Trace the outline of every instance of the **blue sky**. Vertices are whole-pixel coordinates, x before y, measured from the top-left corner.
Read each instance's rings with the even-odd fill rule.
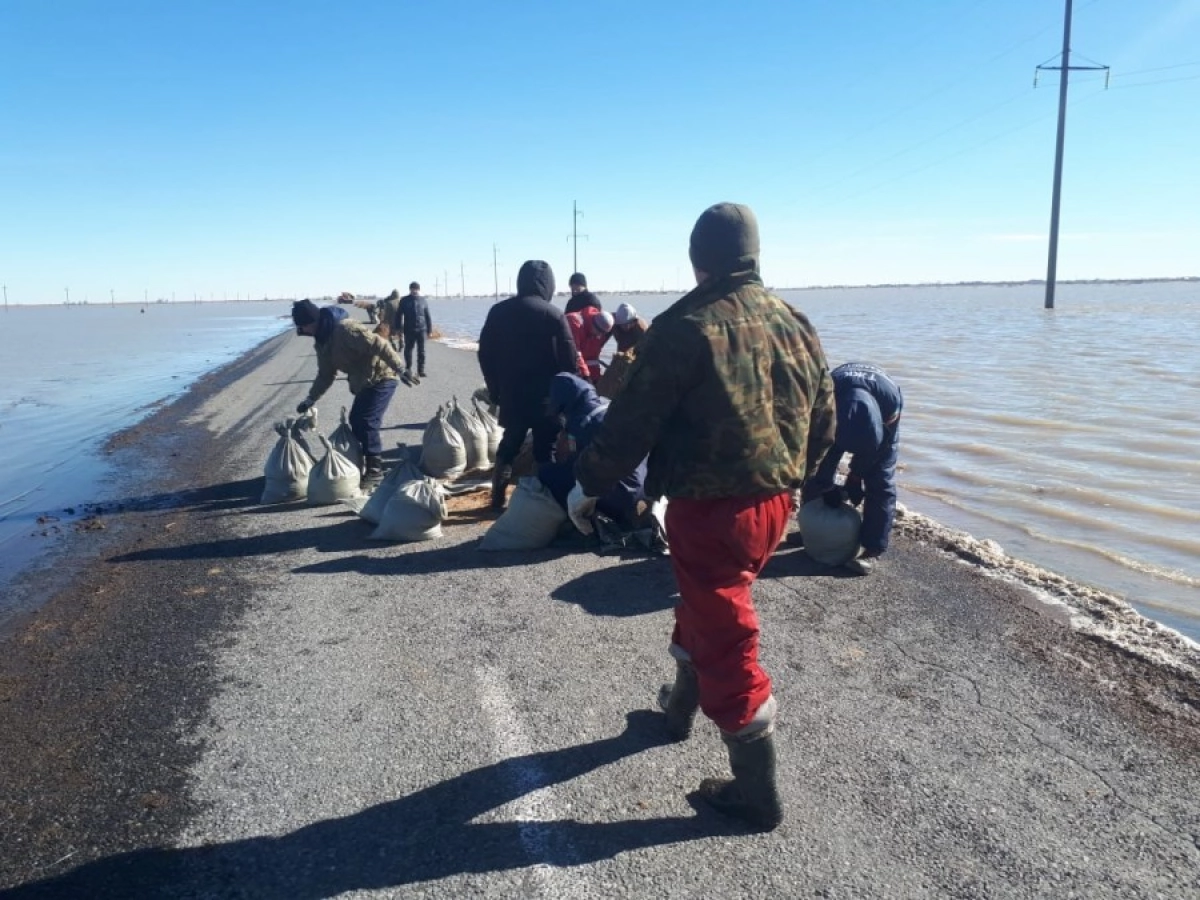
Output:
[[[763,226],[763,276],[776,286],[1044,278],[1045,274],[1058,76],[1045,72],[1034,90],[1034,68],[1061,50],[1063,4],[1057,0],[908,0],[904,2],[409,2],[4,0],[0,30],[0,276],[13,303],[117,299],[379,293],[417,278],[430,294],[448,278],[453,292],[491,293],[495,243],[502,292],[527,257],[550,260],[563,287],[572,267],[572,202],[580,206],[578,260],[596,290],[679,288],[688,283],[687,236],[697,215],[713,201],[750,203]],[[1199,276],[1200,0],[1075,0],[1072,62],[1098,61],[1113,67],[1109,91],[1094,73],[1073,74],[1068,118],[1059,278]]]

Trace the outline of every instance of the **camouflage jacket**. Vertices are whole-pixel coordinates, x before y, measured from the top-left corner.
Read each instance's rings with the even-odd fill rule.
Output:
[[[386,338],[398,332],[395,323],[400,309],[401,299],[399,295],[390,295],[376,302],[375,312],[378,323],[374,332]]]
[[[612,401],[602,429],[577,462],[575,475],[586,494],[600,497],[649,454],[646,496],[714,498],[768,495],[799,487],[833,442],[835,422],[833,385],[821,344],[807,318],[767,291],[756,273],[747,272],[708,280],[660,314],[642,340],[623,389]]]
[[[404,367],[402,358],[386,339],[370,331],[366,325],[344,318],[333,329],[327,340],[316,344],[318,372],[307,397],[313,404],[330,388],[339,371],[347,373],[350,392],[355,395],[365,388],[395,377]]]

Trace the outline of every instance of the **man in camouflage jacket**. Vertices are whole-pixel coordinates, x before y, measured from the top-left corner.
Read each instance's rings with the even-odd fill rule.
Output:
[[[656,318],[643,340],[624,387],[612,402],[602,428],[576,465],[577,488],[569,506],[574,521],[585,531],[594,501],[649,454],[646,495],[669,497],[666,524],[672,564],[680,593],[670,651],[676,662],[676,680],[659,696],[673,737],[687,738],[698,706],[718,725],[728,749],[734,779],[704,779],[699,791],[712,805],[761,829],[773,829],[783,818],[775,782],[774,703],[770,679],[758,663],[759,628],[750,587],[782,538],[792,509],[792,493],[817,465],[834,439],[833,386],[821,344],[809,320],[766,290],[758,274],[759,232],[750,208],[722,203],[702,213],[691,235],[690,253],[698,287]]]
[[[380,435],[382,420],[397,386],[396,373],[403,371],[403,361],[388,339],[370,331],[365,325],[349,319],[342,308],[330,306],[320,308],[306,298],[293,304],[292,315],[298,334],[314,337],[319,370],[306,397],[297,408],[298,413],[305,414],[332,385],[339,371],[347,373],[349,390],[355,397],[349,416],[349,424],[361,447],[364,458],[363,487],[375,487],[382,479],[382,441]]]

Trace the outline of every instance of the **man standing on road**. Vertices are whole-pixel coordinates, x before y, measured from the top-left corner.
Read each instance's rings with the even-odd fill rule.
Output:
[[[723,202],[703,212],[692,231],[689,251],[698,286],[657,317],[641,343],[623,390],[613,399],[602,428],[576,464],[577,486],[568,505],[572,520],[586,532],[596,500],[649,453],[646,496],[668,496],[666,525],[672,565],[680,593],[670,651],[676,662],[676,680],[659,695],[670,734],[679,741],[689,736],[698,706],[721,729],[734,778],[703,780],[699,794],[717,809],[763,831],[775,828],[784,817],[775,779],[776,759],[773,735],[776,710],[770,679],[758,662],[759,627],[750,588],[783,536],[792,508],[791,496],[832,443],[834,428],[833,386],[820,342],[809,320],[766,290],[758,272],[759,237],[756,219],[748,207]]]
[[[417,352],[418,378],[426,378],[426,362],[425,339],[433,330],[427,299],[420,294],[420,284],[414,281],[409,284],[409,293],[400,302],[396,319],[398,332],[403,333],[404,345],[405,370],[411,378],[411,371],[414,346]]]
[[[538,464],[551,462],[559,428],[557,419],[549,414],[547,407],[551,378],[559,372],[575,372],[577,352],[563,312],[551,304],[555,289],[554,274],[545,261],[529,260],[522,265],[517,277],[517,294],[494,305],[489,312],[479,338],[478,359],[491,403],[499,405],[499,421],[505,430],[497,449],[491,500],[492,510],[502,510],[513,464],[528,432],[533,432],[533,457]]]
[[[332,306],[320,308],[309,299],[293,303],[292,316],[298,334],[314,337],[319,370],[306,397],[297,407],[297,413],[305,414],[332,385],[339,370],[347,373],[349,390],[355,397],[349,416],[350,427],[362,450],[364,460],[363,489],[373,489],[382,479],[382,443],[380,432],[383,417],[397,386],[395,374],[402,370],[403,362],[389,341],[347,317],[344,309]]]
[[[592,293],[588,290],[586,277],[583,273],[575,272],[570,276],[569,283],[571,295],[568,299],[564,309],[564,313],[578,313],[590,306],[598,311],[602,309],[601,301]]]
[[[836,436],[834,445],[805,486],[803,496],[806,502],[821,495],[829,505],[837,508],[845,498],[854,506],[864,505],[859,541],[862,551],[844,567],[859,575],[870,575],[875,560],[887,550],[894,521],[897,498],[895,476],[899,446],[899,429],[903,400],[899,386],[879,367],[868,363],[850,362],[833,369],[836,410]],[[844,486],[835,484],[838,467],[845,453],[853,454]]]
[[[378,323],[375,333],[390,341],[395,349],[399,349],[399,343],[398,332],[394,324],[397,315],[400,309],[401,299],[398,289],[393,289],[389,294],[376,304],[376,316]]]

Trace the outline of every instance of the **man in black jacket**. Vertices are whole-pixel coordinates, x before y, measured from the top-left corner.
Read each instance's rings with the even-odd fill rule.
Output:
[[[590,306],[598,310],[603,309],[600,300],[588,289],[586,277],[583,273],[575,272],[570,276],[569,283],[571,294],[566,303],[564,313],[578,312]]]
[[[414,346],[417,352],[418,378],[426,378],[426,362],[425,341],[426,335],[432,333],[432,324],[427,300],[420,293],[420,284],[414,281],[409,286],[409,294],[401,299],[392,332],[403,334],[406,371],[410,378]]]
[[[479,338],[478,358],[491,403],[499,404],[499,420],[505,431],[497,450],[491,502],[493,510],[503,509],[512,466],[528,432],[533,431],[533,457],[538,464],[551,462],[558,429],[557,419],[549,415],[546,406],[551,380],[558,372],[575,372],[577,351],[563,312],[551,304],[555,289],[554,274],[545,261],[531,260],[523,264],[517,277],[517,294],[494,305],[489,312]]]

